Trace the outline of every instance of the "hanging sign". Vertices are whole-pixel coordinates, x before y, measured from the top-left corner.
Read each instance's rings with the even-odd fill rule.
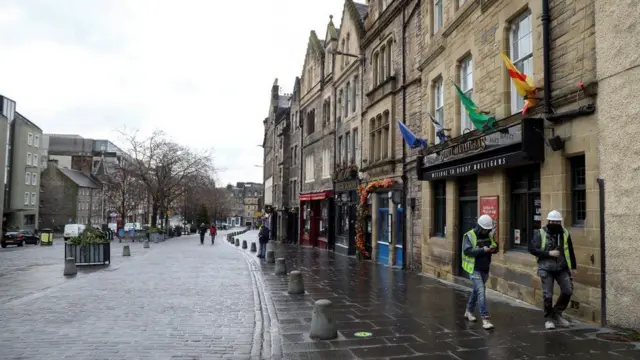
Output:
[[[493,232],[495,241],[499,242],[498,230],[499,218],[499,196],[496,195],[492,196],[480,196],[480,215],[489,215],[493,220],[494,224],[494,228]]]

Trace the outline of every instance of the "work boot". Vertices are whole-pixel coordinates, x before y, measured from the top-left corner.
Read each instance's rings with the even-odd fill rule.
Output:
[[[472,312],[466,311],[464,315],[465,318],[470,321],[475,322],[477,320],[476,317],[471,313]]]
[[[561,315],[559,315],[559,314],[555,316],[554,320],[559,323],[560,326],[564,327],[568,327],[571,325],[569,321]]]
[[[547,330],[551,330],[555,329],[555,325],[551,320],[547,320],[546,322],[545,320],[545,329]]]
[[[487,330],[489,330],[494,328],[494,325],[490,322],[488,318],[482,320],[483,324],[483,328]]]

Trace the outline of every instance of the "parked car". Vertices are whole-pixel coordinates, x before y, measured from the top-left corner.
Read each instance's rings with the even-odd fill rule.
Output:
[[[10,231],[5,234],[0,242],[0,247],[5,248],[9,245],[16,245],[21,248],[25,244],[31,244],[38,245],[40,240],[37,234],[32,231],[28,230],[19,230],[15,231]]]

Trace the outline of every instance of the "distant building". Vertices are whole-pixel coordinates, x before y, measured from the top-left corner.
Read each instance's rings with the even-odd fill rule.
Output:
[[[255,226],[262,221],[262,214],[261,210],[263,206],[262,199],[264,195],[264,188],[263,184],[250,182],[239,182],[234,186],[229,184],[226,188],[232,199],[231,216],[227,219],[227,223],[233,226]]]

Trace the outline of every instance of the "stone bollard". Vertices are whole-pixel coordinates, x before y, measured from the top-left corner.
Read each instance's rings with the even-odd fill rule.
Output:
[[[275,263],[275,254],[273,250],[268,250],[266,253],[266,262],[269,263]]]
[[[254,242],[251,243],[250,252],[256,252],[257,250],[256,243]]]
[[[75,259],[73,257],[69,257],[65,259],[65,263],[64,270],[63,272],[64,276],[69,276],[76,275],[77,273],[77,268],[75,263]]]
[[[302,276],[301,272],[296,270],[297,271],[293,271],[289,274],[288,291],[289,294],[296,294],[294,295],[304,294],[305,290],[304,289],[304,285]]]
[[[148,240],[145,240],[144,243],[143,248],[150,248],[150,244]]]
[[[235,246],[239,246],[240,244],[239,240],[237,237],[235,240]]]
[[[129,245],[124,245],[123,248],[123,256],[130,256],[131,254]]]
[[[333,313],[332,302],[325,299],[315,301],[309,335],[311,339],[320,340],[331,340],[337,338],[337,329],[333,317]]]
[[[277,258],[275,264],[275,275],[285,275],[287,274],[286,263],[284,258]]]
[[[248,241],[244,240],[242,242],[242,249],[247,249],[247,242]]]

